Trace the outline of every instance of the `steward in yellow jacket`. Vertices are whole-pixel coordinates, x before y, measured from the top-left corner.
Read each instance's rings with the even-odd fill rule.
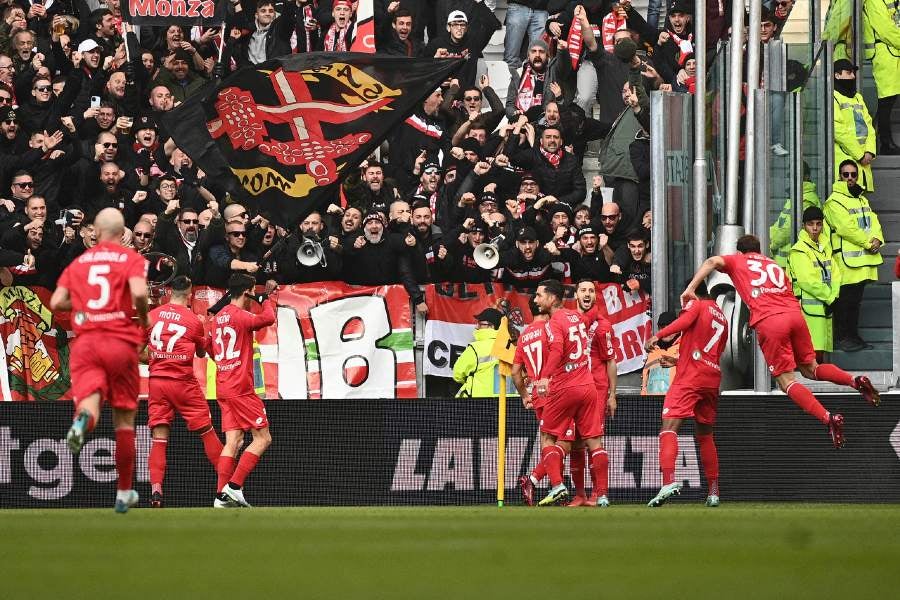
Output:
[[[788,262],[788,256],[791,250],[793,239],[793,200],[788,198],[785,203],[777,221],[770,228],[770,254],[779,266],[786,269]],[[804,164],[803,201],[802,214],[810,207],[822,208],[822,204],[817,192],[815,183],[809,180],[808,166]],[[830,239],[830,228],[826,221],[822,235]]]
[[[841,273],[832,259],[832,250],[829,238],[824,231],[824,213],[819,207],[811,207],[803,212],[803,228],[800,232],[798,241],[793,245],[790,251],[787,271],[791,278],[794,292],[799,300],[816,352],[833,352],[832,316],[832,305],[839,295],[841,282]]]
[[[872,61],[873,75],[879,100],[877,114],[881,154],[900,154],[900,148],[894,143],[891,133],[891,113],[900,90],[900,4],[895,0],[865,0],[863,7],[863,37],[865,59]]]
[[[474,339],[466,348],[453,365],[453,379],[462,385],[456,397],[494,397],[498,396],[494,383],[497,376],[498,360],[491,353],[501,323],[502,313],[496,309],[488,308],[475,316],[476,322],[476,328],[474,332]]]
[[[834,92],[833,96],[834,124],[834,163],[838,165],[848,159],[856,161],[860,168],[859,184],[866,191],[871,192],[875,190],[871,163],[876,154],[876,133],[868,110],[862,95],[856,89],[856,72],[859,68],[846,59],[841,59],[834,62]],[[835,180],[840,181],[840,175],[836,172]]]
[[[841,274],[841,287],[839,299],[834,305],[834,331],[837,344],[842,350],[850,352],[864,349],[868,346],[859,335],[858,328],[860,306],[866,282],[878,280],[877,268],[883,261],[879,251],[885,240],[878,218],[863,195],[863,189],[855,182],[859,172],[854,161],[847,160],[839,165],[843,180],[834,184],[832,193],[826,201],[824,207],[825,217],[832,229],[831,241],[834,261]]]

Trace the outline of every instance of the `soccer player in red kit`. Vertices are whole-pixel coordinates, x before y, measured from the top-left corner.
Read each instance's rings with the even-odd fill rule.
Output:
[[[590,368],[597,391],[599,422],[599,439],[597,448],[589,452],[591,458],[586,462],[585,444],[579,437],[573,445],[570,455],[570,471],[575,489],[575,496],[568,506],[591,506],[608,507],[609,458],[601,440],[605,432],[605,420],[607,407],[611,418],[615,416],[617,369],[612,342],[612,326],[599,312],[596,305],[597,296],[594,281],[587,279],[583,279],[578,282],[575,293],[577,308],[587,329],[588,341],[590,349]],[[591,497],[587,499],[585,488],[585,469],[587,464],[591,465],[590,471],[593,484]]]
[[[596,400],[597,392],[589,367],[590,355],[586,326],[578,312],[561,307],[564,294],[562,283],[555,280],[544,280],[538,287],[533,299],[543,313],[551,315],[548,324],[548,339],[549,345],[547,362],[541,371],[541,379],[535,382],[538,392],[542,394],[549,390],[549,395],[542,412],[541,425],[542,460],[552,486],[546,497],[539,502],[539,506],[555,505],[568,500],[569,493],[563,481],[563,462],[566,452],[556,442],[570,430],[573,420],[575,428],[592,453],[600,447],[601,426],[600,405]]]
[[[200,436],[206,455],[216,469],[223,446],[212,424],[208,403],[193,371],[194,356],[205,357],[206,338],[203,325],[190,308],[192,288],[191,279],[180,275],[171,281],[171,296],[169,302],[152,310],[149,315],[150,327],[148,331],[149,373],[148,424],[151,430],[151,445],[148,462],[151,487],[151,507],[160,508],[163,504],[163,492],[162,485],[166,468],[166,454],[169,435],[176,411],[185,419],[188,430]]]
[[[271,443],[268,421],[264,405],[254,391],[253,370],[253,332],[273,324],[275,320],[275,300],[254,294],[255,278],[245,274],[234,274],[228,280],[228,291],[232,301],[213,317],[208,334],[211,338],[209,345],[217,366],[216,384],[217,397],[221,410],[225,443],[218,462],[218,493],[213,506],[219,508],[234,504],[244,507],[250,506],[245,499],[242,490],[243,483]],[[243,452],[238,463],[236,457],[244,436],[244,431],[252,432],[252,442]],[[254,314],[247,310],[253,301],[262,303],[262,313]]]
[[[745,235],[738,239],[736,254],[710,257],[703,263],[681,296],[682,305],[696,298],[695,289],[713,271],[718,270],[730,276],[737,292],[750,309],[750,326],[756,330],[758,342],[771,372],[781,389],[802,409],[827,426],[834,446],[839,449],[844,443],[842,415],[829,413],[808,389],[796,380],[794,371],[798,368],[807,379],[827,381],[857,389],[866,401],[876,407],[880,402],[880,396],[866,376],[858,376],[854,379],[849,373],[832,364],[818,364],[811,338],[798,301],[784,272],[775,262],[760,253],[760,242],[755,236]]]
[[[70,361],[76,416],[67,435],[67,443],[73,453],[79,452],[84,443],[86,434],[93,430],[99,419],[102,401],[108,403],[112,409],[116,443],[115,460],[118,477],[115,510],[123,513],[139,502],[138,493],[132,489],[136,449],[134,424],[139,390],[138,353],[143,344],[143,329],[148,323],[147,261],[135,251],[120,245],[125,223],[122,213],[112,207],[99,211],[94,221],[99,242],[75,259],[62,273],[50,301],[50,309],[56,311],[71,310],[75,336]]]
[[[533,317],[532,321],[518,337],[511,374],[515,385],[525,408],[534,410],[536,417],[540,423],[543,406],[546,401],[546,395],[538,394],[534,384],[540,377],[542,367],[546,363],[548,346],[547,339],[547,325],[548,315],[541,313],[532,299],[529,303]],[[533,506],[535,486],[545,477],[547,471],[540,460],[530,474],[519,477],[518,484],[527,505]],[[563,451],[568,451],[568,442],[558,442],[565,445]],[[528,380],[528,385],[526,385],[526,375]]]
[[[662,412],[662,424],[659,436],[659,461],[663,484],[658,494],[649,503],[650,508],[661,506],[672,496],[680,493],[681,483],[675,481],[675,470],[678,451],[678,431],[683,419],[695,418],[695,434],[708,485],[707,507],[719,506],[718,472],[718,457],[713,435],[721,380],[720,360],[728,340],[728,322],[718,305],[710,299],[705,283],[700,282],[694,291],[698,299],[688,301],[678,318],[646,341],[645,347],[649,351],[657,347],[659,339],[681,333],[680,351],[674,380],[666,394]]]

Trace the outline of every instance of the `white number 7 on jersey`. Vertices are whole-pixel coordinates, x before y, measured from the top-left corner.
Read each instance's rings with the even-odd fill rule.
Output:
[[[713,329],[713,334],[703,349],[703,353],[708,353],[712,348],[719,340],[723,334],[725,330],[725,325],[717,321],[712,321],[711,325]]]

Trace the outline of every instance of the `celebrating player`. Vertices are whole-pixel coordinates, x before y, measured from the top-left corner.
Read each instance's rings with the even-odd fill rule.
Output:
[[[600,448],[601,422],[597,392],[589,367],[589,350],[586,327],[580,315],[575,311],[562,307],[563,285],[555,280],[545,280],[538,286],[534,300],[543,313],[550,314],[547,363],[541,371],[541,378],[535,382],[539,395],[551,390],[542,412],[541,425],[542,461],[549,476],[552,487],[545,498],[538,502],[540,506],[559,504],[568,499],[569,493],[562,479],[562,473],[565,450],[557,444],[557,440],[570,431],[572,422],[592,453]]]
[[[720,359],[727,342],[728,322],[716,303],[710,299],[705,283],[700,282],[694,290],[698,299],[689,301],[677,319],[648,340],[645,345],[648,352],[657,346],[659,339],[682,333],[680,352],[674,380],[666,394],[662,412],[662,424],[659,436],[659,461],[663,484],[658,494],[649,503],[650,508],[661,506],[672,496],[680,493],[681,483],[675,481],[675,469],[678,452],[678,429],[684,419],[694,417],[697,442],[708,485],[707,507],[719,506],[718,471],[718,457],[713,435],[721,380]]]
[[[544,403],[546,402],[546,395],[538,394],[534,384],[541,377],[541,370],[546,361],[548,347],[547,338],[547,322],[549,315],[541,313],[532,298],[529,303],[533,317],[532,321],[518,337],[515,355],[511,373],[513,381],[526,409],[533,409],[536,417],[540,423]],[[522,475],[517,482],[527,505],[534,506],[534,489],[547,474],[543,461],[539,461],[530,475]],[[558,441],[564,452],[568,452],[570,442]],[[525,374],[529,380],[526,387]],[[523,376],[523,366],[526,372]]]
[[[134,423],[139,390],[138,351],[143,342],[143,329],[148,323],[147,261],[136,252],[120,245],[124,229],[124,217],[116,208],[106,208],[97,213],[94,223],[99,243],[83,253],[63,271],[49,304],[53,311],[73,310],[72,323],[76,336],[71,355],[72,391],[75,403],[76,416],[67,435],[67,443],[72,453],[78,453],[83,446],[86,434],[93,430],[99,419],[101,402],[108,402],[112,409],[116,443],[115,460],[118,477],[115,511],[123,513],[139,501],[138,493],[132,488],[136,448]]]
[[[758,342],[771,372],[781,389],[803,410],[816,418],[828,427],[834,446],[839,449],[844,443],[842,415],[830,413],[820,404],[811,391],[796,380],[794,372],[799,364],[800,372],[808,379],[823,380],[857,389],[866,401],[876,407],[880,402],[880,396],[866,376],[858,376],[854,379],[849,373],[832,364],[817,364],[814,347],[799,304],[783,271],[775,262],[760,253],[760,242],[754,235],[745,235],[737,240],[737,254],[710,257],[701,266],[681,296],[682,305],[697,298],[695,291],[700,283],[716,269],[730,275],[735,288],[750,309],[750,326],[756,330]]]
[[[149,348],[149,380],[148,425],[151,430],[151,447],[148,461],[151,487],[151,507],[160,508],[163,504],[162,483],[165,475],[167,443],[176,410],[186,421],[188,430],[200,436],[206,455],[216,469],[223,446],[213,427],[208,404],[193,371],[193,358],[195,354],[200,357],[205,356],[205,333],[202,323],[190,309],[192,286],[190,279],[181,275],[171,281],[172,294],[168,303],[150,311]]]
[[[215,315],[209,333],[217,369],[216,381],[217,397],[222,412],[222,429],[225,434],[225,443],[218,462],[218,493],[213,507],[221,508],[231,505],[249,507],[242,491],[243,483],[271,443],[271,438],[264,404],[254,392],[253,371],[253,332],[275,323],[275,301],[253,293],[256,280],[247,274],[233,274],[227,282],[231,302]],[[245,433],[248,429],[252,434],[252,442],[243,452],[238,463],[236,457]],[[257,315],[247,310],[253,300],[262,304],[262,313]]]
[[[605,419],[607,405],[611,416],[615,416],[617,368],[612,343],[612,326],[599,312],[596,307],[596,288],[594,282],[588,279],[579,280],[575,293],[578,311],[587,327],[588,342],[590,347],[590,367],[597,393],[599,424],[599,436],[597,448],[590,451],[591,478],[593,483],[591,497],[587,499],[585,489],[585,472],[586,462],[584,441],[579,437],[574,443],[570,457],[570,470],[575,490],[575,496],[568,506],[608,506],[609,459],[602,440],[605,430]]]

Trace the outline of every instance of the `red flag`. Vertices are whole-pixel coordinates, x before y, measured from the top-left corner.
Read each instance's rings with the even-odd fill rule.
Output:
[[[352,52],[375,53],[375,32],[374,19],[373,0],[359,0],[356,12],[356,30],[350,50]]]

